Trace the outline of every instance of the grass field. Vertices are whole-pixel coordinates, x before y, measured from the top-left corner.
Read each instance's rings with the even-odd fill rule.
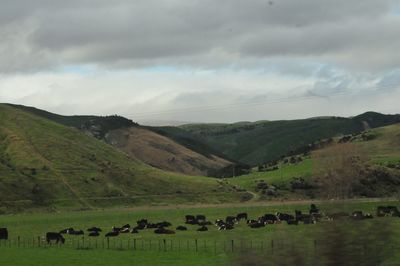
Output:
[[[308,254],[306,258],[311,259],[315,248],[323,252],[331,241],[326,239],[329,235],[329,230],[339,225],[346,229],[347,238],[343,240],[343,246],[350,245],[353,249],[364,243],[368,244],[364,249],[380,248],[386,257],[389,250],[392,255],[384,259],[387,263],[395,261],[399,258],[399,252],[396,248],[400,246],[400,218],[378,218],[363,221],[323,222],[313,225],[289,226],[285,224],[272,225],[259,229],[249,229],[245,223],[237,225],[233,231],[218,231],[215,226],[209,226],[209,232],[196,232],[197,226],[188,226],[188,232],[178,232],[174,235],[156,235],[151,230],[141,231],[138,235],[127,234],[111,240],[110,250],[104,249],[100,243],[104,243],[104,237],[90,240],[86,237],[84,242],[78,237],[67,236],[66,246],[61,248],[55,247],[32,248],[26,245],[16,248],[16,240],[19,235],[21,241],[28,241],[49,231],[57,231],[71,226],[77,229],[85,229],[94,226],[99,226],[105,230],[128,223],[132,225],[139,219],[146,218],[153,222],[168,220],[175,226],[184,224],[184,214],[204,214],[211,221],[241,212],[247,212],[251,218],[278,211],[292,213],[296,209],[307,211],[309,204],[301,203],[272,203],[259,206],[243,205],[235,206],[229,205],[194,207],[183,206],[174,208],[166,207],[81,212],[20,214],[0,217],[0,227],[8,227],[13,243],[11,247],[0,246],[0,265],[52,265],[56,262],[60,265],[71,265],[78,262],[83,265],[148,265],[182,265],[190,260],[190,265],[230,265],[232,261],[239,262],[245,254],[254,252],[256,258],[268,255],[269,257],[282,256],[285,250],[291,254]],[[332,212],[361,210],[374,213],[377,205],[399,205],[399,201],[381,201],[377,202],[346,201],[317,203],[321,210],[328,213]],[[275,253],[271,254],[271,241],[275,241]],[[165,238],[167,244],[166,253],[161,245]],[[133,250],[133,239],[137,242],[137,250]],[[380,230],[389,230],[391,234],[379,233]],[[196,238],[198,242],[198,253],[194,247]],[[234,240],[234,253],[230,248]],[[317,247],[314,246],[314,241],[318,241]],[[15,264],[8,264],[11,260]]]

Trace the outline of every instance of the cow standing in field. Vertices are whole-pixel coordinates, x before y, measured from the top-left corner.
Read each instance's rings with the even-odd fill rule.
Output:
[[[61,242],[61,244],[64,244],[65,242],[65,240],[63,236],[61,235],[63,234],[53,232],[50,232],[46,233],[46,240],[49,245],[52,241],[56,241],[56,245],[57,244]]]
[[[246,221],[248,220],[248,216],[247,213],[239,213],[236,217],[237,221],[246,220]]]
[[[0,228],[0,240],[8,240],[8,232],[7,228]]]

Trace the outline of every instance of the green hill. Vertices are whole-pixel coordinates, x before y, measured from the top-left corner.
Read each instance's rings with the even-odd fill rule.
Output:
[[[400,122],[400,115],[385,115],[373,112],[369,112],[352,118],[330,117],[305,119],[301,120],[273,121],[262,121],[253,123],[225,124],[194,124],[180,126],[186,131],[196,138],[229,158],[252,165],[257,165],[265,162],[272,161],[289,154],[294,153],[299,149],[319,140],[349,134],[360,132],[366,129],[389,125]]]
[[[301,154],[277,161],[279,162],[268,170],[261,170],[254,168],[251,174],[238,177],[229,180],[230,183],[238,187],[255,193],[259,199],[288,199],[321,198],[325,197],[327,192],[321,185],[321,179],[331,177],[326,173],[336,167],[335,171],[345,178],[344,183],[338,186],[345,186],[355,180],[352,197],[398,197],[400,189],[400,124],[377,128],[353,135],[347,142],[343,143],[343,138],[334,138],[327,146],[313,150],[309,155],[305,156]],[[291,157],[302,159],[290,162]],[[347,167],[347,172],[342,168]],[[354,158],[358,161],[353,162]]]
[[[37,207],[57,208],[62,207],[85,208],[134,204],[165,204],[181,202],[212,202],[240,200],[243,193],[236,193],[231,187],[219,183],[214,179],[203,177],[193,177],[160,171],[131,158],[103,142],[87,135],[76,129],[62,125],[8,105],[0,104],[0,212],[9,209],[23,209]]]

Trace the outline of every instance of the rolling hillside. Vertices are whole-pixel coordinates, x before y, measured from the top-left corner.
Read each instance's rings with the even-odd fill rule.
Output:
[[[345,183],[352,182],[351,178],[357,178],[353,197],[400,197],[400,124],[376,128],[351,137],[347,142],[343,143],[342,138],[335,138],[329,146],[314,150],[307,157],[300,154],[292,157],[302,158],[302,160],[291,163],[290,160],[280,160],[274,169],[259,171],[256,167],[251,174],[238,177],[228,180],[231,184],[254,193],[261,199],[290,199],[321,198],[325,197],[326,191],[320,187],[319,179],[324,177],[326,172],[332,164],[339,168],[341,174],[347,174],[341,170],[342,165],[357,169],[354,173],[350,168],[351,177]],[[346,164],[350,161],[361,156],[361,162]]]
[[[31,208],[36,207],[57,208],[62,207],[85,208],[131,204],[164,204],[182,202],[212,202],[240,200],[244,193],[237,193],[229,186],[220,183],[213,179],[204,177],[191,177],[158,170],[128,156],[105,143],[87,135],[76,129],[59,124],[13,107],[0,103],[0,211]]]
[[[233,124],[199,124],[185,125],[180,127],[203,142],[228,157],[238,161],[252,165],[257,165],[266,162],[278,159],[283,156],[293,153],[300,148],[319,140],[347,134],[357,133],[369,128],[374,128],[389,125],[400,122],[400,115],[385,115],[373,112],[369,112],[352,118],[331,117],[317,118],[298,120],[276,121],[262,121],[253,123],[245,122]]]
[[[32,107],[8,104],[10,106],[50,120],[60,124],[78,129],[89,135],[106,142],[122,151],[133,158],[160,169],[190,175],[212,175],[234,164],[228,159],[222,158],[206,145],[194,139],[182,138],[176,134],[172,134],[172,138],[162,130],[150,127],[143,127],[132,121],[123,117],[117,116],[64,116],[55,114]]]

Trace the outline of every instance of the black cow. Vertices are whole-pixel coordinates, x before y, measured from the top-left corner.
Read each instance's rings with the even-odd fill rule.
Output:
[[[183,226],[178,226],[176,229],[176,230],[181,231],[187,231],[187,227]]]
[[[274,224],[279,222],[279,220],[277,216],[273,214],[265,214],[264,216],[260,217],[259,221],[265,222],[269,224]]]
[[[138,221],[137,222],[138,227],[140,227],[144,229],[148,223],[148,220],[146,219],[142,219]]]
[[[8,240],[8,229],[6,228],[0,228],[0,240]]]
[[[246,213],[239,213],[236,217],[238,221],[245,220],[249,219],[248,218],[248,214]]]
[[[67,233],[75,230],[71,227],[72,228],[68,228],[60,231],[59,233],[62,234],[69,234]]]
[[[215,221],[215,225],[218,227],[220,227],[226,223],[222,220],[220,219],[218,219]]]
[[[284,213],[279,213],[279,212],[275,215],[277,216],[279,220],[284,221],[294,220],[296,218],[292,215]]]
[[[159,234],[174,234],[176,233],[172,230],[167,229],[163,228],[157,228],[154,232],[154,233]]]
[[[229,230],[233,230],[234,228],[235,227],[231,224],[221,224],[223,225],[219,226],[218,230],[222,230],[224,231]]]
[[[114,231],[110,232],[106,234],[105,233],[105,237],[115,237],[119,235],[119,231]]]
[[[233,225],[234,224],[237,222],[237,218],[234,216],[227,216],[225,220],[226,223],[229,224]]]
[[[64,244],[65,242],[65,240],[63,236],[61,235],[63,234],[53,232],[50,232],[46,233],[46,240],[49,245],[51,242],[52,241],[56,241],[57,244],[61,242],[61,244]]]
[[[196,219],[198,222],[205,221],[206,221],[206,216],[204,215],[196,215]]]
[[[186,224],[190,224],[193,225],[197,224],[198,222],[195,216],[191,215],[187,215],[185,216],[186,222]]]
[[[130,224],[127,224],[123,226],[122,225],[121,229],[130,229],[131,228]]]
[[[82,230],[74,231],[76,230],[68,230],[67,234],[72,235],[84,235],[84,231]]]
[[[123,228],[118,232],[122,234],[130,233],[131,232],[130,228]]]
[[[131,231],[131,234],[138,234],[139,232],[139,230],[135,228],[134,227]]]
[[[354,211],[352,214],[352,219],[357,220],[362,220],[364,219],[364,215],[363,215],[362,211]]]
[[[91,237],[96,237],[100,236],[100,235],[99,231],[91,231],[88,236]]]
[[[86,230],[89,232],[102,232],[102,229],[101,229],[97,227],[92,227]]]
[[[208,231],[208,228],[205,226],[203,226],[199,228],[196,230],[200,232]]]

